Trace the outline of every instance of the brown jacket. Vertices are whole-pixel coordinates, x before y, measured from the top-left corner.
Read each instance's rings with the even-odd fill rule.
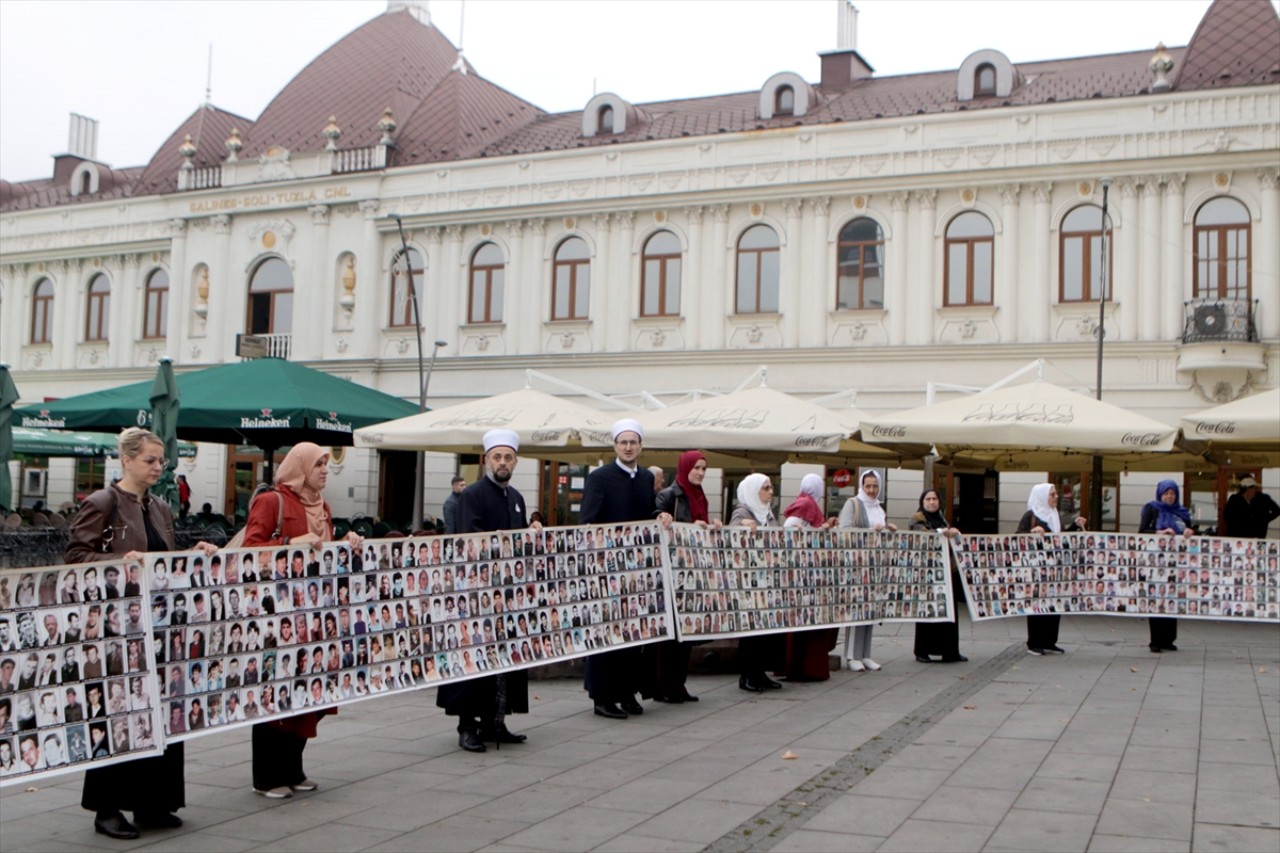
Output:
[[[123,554],[132,550],[147,552],[147,539],[142,512],[147,512],[152,525],[159,533],[171,550],[174,545],[174,527],[172,513],[166,502],[149,495],[142,500],[113,484],[91,494],[83,503],[70,525],[70,539],[64,553],[64,559],[68,564],[92,562],[104,559],[107,554]],[[111,527],[115,533],[105,551],[103,547],[106,527]],[[116,507],[112,510],[113,494]]]

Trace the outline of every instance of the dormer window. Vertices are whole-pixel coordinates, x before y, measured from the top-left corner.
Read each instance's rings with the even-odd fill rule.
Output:
[[[795,107],[795,91],[790,85],[784,85],[778,87],[775,93],[775,98],[774,115],[793,115]]]
[[[597,116],[597,133],[604,134],[610,134],[614,133],[614,108],[610,105],[605,105],[599,108]]]
[[[616,94],[605,92],[596,95],[589,100],[582,113],[581,134],[585,139],[600,135],[616,135],[625,133],[649,120],[645,111],[630,104]]]
[[[984,63],[975,70],[974,91],[974,96],[994,96],[996,92],[996,69],[991,63]]]

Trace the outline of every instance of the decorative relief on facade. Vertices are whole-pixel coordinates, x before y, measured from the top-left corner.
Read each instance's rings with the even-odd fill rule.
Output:
[[[310,206],[306,209],[311,216],[312,221],[314,225],[324,226],[329,224],[330,209],[328,205],[319,204]]]
[[[212,216],[209,221],[213,227],[214,233],[218,235],[222,235],[229,234],[231,229],[231,216],[224,214]]]
[[[944,309],[940,311],[941,325],[938,334],[938,342],[954,344],[978,344],[999,342],[999,333],[994,320],[995,307],[967,309]]]
[[[366,220],[371,220],[377,217],[381,201],[374,199],[360,201],[358,205],[359,210]]]
[[[263,221],[256,223],[246,236],[250,243],[261,245],[265,250],[277,252],[287,257],[291,241],[296,232],[296,228],[290,220],[275,220]]]
[[[290,162],[290,151],[280,146],[272,146],[259,156],[257,170],[253,182],[264,182],[295,179],[297,176]]]

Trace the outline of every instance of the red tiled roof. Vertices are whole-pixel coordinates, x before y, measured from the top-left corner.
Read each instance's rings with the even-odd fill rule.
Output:
[[[1188,90],[1280,83],[1280,17],[1269,0],[1215,0],[1200,23],[1187,49],[1181,68],[1176,71],[1176,90]]]
[[[418,164],[469,158],[480,154],[487,144],[545,115],[541,110],[476,74],[452,71],[432,92],[402,126],[397,136],[396,165]]]
[[[255,126],[251,120],[209,105],[202,105],[185,120],[158,149],[142,172],[134,191],[135,195],[161,194],[177,191],[177,175],[184,161],[178,150],[186,135],[190,135],[197,151],[192,164],[197,168],[221,165],[228,153],[224,144],[233,129],[239,129],[242,137]]]
[[[138,177],[142,174],[144,167],[135,167],[124,169],[113,169],[98,162],[99,188],[96,193],[82,193],[72,197],[70,190],[70,183],[66,181],[58,182],[52,179],[41,179],[15,183],[0,180],[0,210],[11,211],[42,208],[59,205],[128,197],[133,195]]]

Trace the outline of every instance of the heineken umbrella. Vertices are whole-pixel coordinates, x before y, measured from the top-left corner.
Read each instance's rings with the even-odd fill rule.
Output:
[[[10,374],[8,364],[0,363],[0,507],[12,508],[12,488],[9,465],[14,453],[14,441],[12,431],[13,405],[19,400],[19,394]]]
[[[1184,438],[1182,443],[1190,449],[1204,452],[1217,461],[1235,466],[1274,467],[1280,464],[1280,389],[1274,389],[1185,416],[1180,420]]]
[[[13,452],[15,456],[36,457],[103,457],[116,455],[118,436],[114,434],[89,432],[69,432],[54,430],[36,429],[14,426],[13,431]],[[178,456],[182,458],[195,457],[197,449],[195,443],[178,441]]]
[[[180,410],[180,397],[171,359],[162,357],[150,393],[153,431],[163,441],[167,461],[161,479],[150,490],[153,494],[167,502],[175,515],[179,512],[180,498],[175,472],[178,457],[177,422]]]
[[[1027,462],[1038,466],[1026,470],[1046,470],[1044,463],[1058,457],[1101,455],[1138,456],[1173,450],[1177,428],[1047,382],[1034,382],[1004,387],[894,414],[864,418],[860,433],[865,441],[892,446],[903,443],[933,444],[943,458],[959,457],[1018,459],[1018,451],[1025,453]]]

